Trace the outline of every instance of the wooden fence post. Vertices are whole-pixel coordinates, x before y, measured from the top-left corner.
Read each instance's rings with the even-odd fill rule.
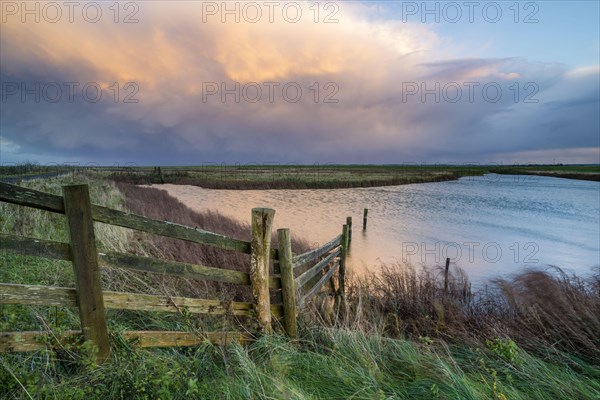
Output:
[[[349,247],[351,245],[352,237],[352,217],[350,216],[348,216],[346,220],[346,225],[348,225],[348,243]]]
[[[367,220],[368,210],[369,209],[365,208],[363,214],[363,230],[366,230],[367,228]]]
[[[283,317],[284,327],[289,337],[293,338],[297,338],[297,308],[296,291],[292,261],[292,255],[290,229],[280,229],[277,231],[278,237],[278,248],[280,271],[282,291],[283,309]]]
[[[448,289],[449,281],[448,283],[449,275],[448,277],[449,272],[450,258],[446,258],[445,270],[444,277],[444,294],[446,294],[448,290]]]
[[[75,280],[76,294],[83,334],[86,339],[94,343],[98,347],[97,362],[106,361],[110,356],[110,350],[108,332],[106,323],[100,273],[97,258],[97,254],[88,185],[69,185],[63,187],[65,214],[67,219]]]
[[[341,248],[339,264],[338,287],[338,295],[341,301],[342,306],[345,302],[345,285],[346,263],[346,259],[348,251],[348,243],[349,237],[348,233],[349,227],[345,224],[343,227],[341,242]]]
[[[270,253],[272,223],[274,218],[275,210],[264,208],[253,208],[252,213],[251,263],[250,274],[256,316],[262,332],[268,333],[272,332],[271,319],[269,284],[269,275]]]

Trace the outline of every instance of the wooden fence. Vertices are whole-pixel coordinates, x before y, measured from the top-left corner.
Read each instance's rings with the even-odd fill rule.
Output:
[[[341,234],[319,248],[297,255],[292,254],[290,229],[278,229],[277,234],[277,248],[271,248],[271,231],[275,210],[263,208],[252,209],[252,234],[249,242],[206,231],[91,204],[87,185],[69,185],[63,187],[63,197],[0,182],[0,201],[66,215],[70,242],[64,243],[0,233],[0,250],[25,255],[70,261],[74,269],[75,287],[71,288],[5,283],[0,283],[0,304],[19,304],[78,307],[82,331],[66,331],[58,340],[81,335],[98,347],[97,361],[103,361],[110,357],[109,335],[106,320],[105,309],[116,309],[177,312],[183,307],[193,314],[221,315],[227,313],[256,318],[262,333],[272,332],[272,317],[280,320],[287,334],[293,338],[297,335],[297,311],[328,283],[337,300],[343,302],[345,289],[345,266],[350,234],[349,224],[344,225]],[[94,221],[242,253],[250,255],[251,265],[249,273],[226,269],[120,253],[99,253],[95,246]],[[251,286],[253,302],[224,302],[217,300],[149,295],[101,290],[100,265],[204,280]],[[165,331],[128,331],[123,334],[124,339],[134,339],[139,347],[191,346],[206,340],[221,344],[237,341],[242,342],[248,337],[237,332],[213,332],[201,337],[189,332]],[[0,332],[0,351],[33,351],[46,347],[40,338],[48,336],[49,332],[38,331],[34,332]],[[281,303],[271,304],[270,290],[281,291]],[[269,275],[271,261],[277,274]]]

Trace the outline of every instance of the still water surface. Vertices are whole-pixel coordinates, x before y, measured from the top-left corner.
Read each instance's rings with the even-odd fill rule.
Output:
[[[443,264],[446,257],[450,257],[453,264],[462,267],[474,281],[515,273],[529,266],[544,267],[555,264],[570,271],[586,274],[600,264],[600,183],[547,177],[491,175],[480,177],[465,177],[457,181],[384,187],[326,190],[258,190],[254,191],[214,190],[192,186],[157,185],[196,211],[214,210],[249,224],[252,207],[266,207],[276,209],[274,228],[290,228],[293,235],[307,239],[313,245],[323,244],[340,233],[347,216],[352,216],[354,228],[349,267],[357,273],[375,269],[382,263],[408,263],[431,266]],[[369,208],[367,231],[362,230],[362,208]]]

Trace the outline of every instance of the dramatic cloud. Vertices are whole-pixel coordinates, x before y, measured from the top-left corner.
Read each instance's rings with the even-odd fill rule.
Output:
[[[234,15],[223,16],[212,7],[225,3],[176,2],[135,3],[139,9],[121,10],[116,24],[110,3],[102,3],[103,17],[91,24],[76,13],[72,23],[65,16],[58,22],[21,22],[20,15],[3,9],[0,55],[2,162],[30,158],[106,163],[173,164],[200,164],[206,162],[369,162],[376,163],[457,161],[547,161],[599,162],[599,74],[597,66],[570,71],[561,64],[533,62],[520,58],[463,58],[447,38],[440,37],[428,26],[381,18],[380,9],[340,2],[338,10],[321,9],[317,23],[310,3],[302,3],[302,18],[291,24],[294,10],[275,9],[272,24],[264,9],[260,22],[248,22],[255,15],[249,9],[236,24]],[[124,17],[133,10],[138,23],[123,23]],[[338,22],[322,22],[333,11]],[[96,89],[101,88],[102,98],[96,99]]]

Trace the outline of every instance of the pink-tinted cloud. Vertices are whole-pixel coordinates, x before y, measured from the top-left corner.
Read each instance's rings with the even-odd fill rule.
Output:
[[[25,83],[30,87],[36,82],[99,82],[105,95],[99,103],[75,102],[20,101],[18,94],[7,99],[2,108],[2,136],[24,150],[106,159],[111,156],[142,161],[166,150],[172,154],[171,162],[214,161],[335,161],[392,162],[446,159],[480,159],[493,154],[560,148],[593,148],[599,145],[592,126],[599,117],[589,108],[598,102],[598,93],[588,89],[598,78],[587,71],[569,71],[557,64],[532,63],[522,59],[465,59],[426,25],[372,18],[373,9],[350,3],[340,3],[336,24],[314,23],[309,3],[302,3],[305,18],[293,24],[277,16],[274,22],[222,22],[219,15],[206,16],[202,2],[149,2],[139,3],[138,24],[116,24],[110,17],[93,24],[85,21],[27,24],[12,18],[2,25],[0,76],[3,82]],[[123,96],[132,93],[122,87],[128,81],[139,86],[138,103],[122,103]],[[301,88],[302,94],[297,102],[290,101],[283,89],[287,83]],[[221,97],[221,88],[234,89],[238,83],[239,103],[233,94]],[[490,84],[490,93],[500,86],[502,94],[498,100],[482,89]],[[259,101],[251,102],[248,98],[258,86],[263,93]],[[119,102],[114,102],[113,82],[120,84]],[[537,104],[523,101],[532,92]],[[458,101],[453,101],[458,88],[462,93]],[[207,87],[220,89],[209,95]],[[269,87],[273,87],[273,99],[269,99]],[[519,99],[515,100],[515,83]]]

